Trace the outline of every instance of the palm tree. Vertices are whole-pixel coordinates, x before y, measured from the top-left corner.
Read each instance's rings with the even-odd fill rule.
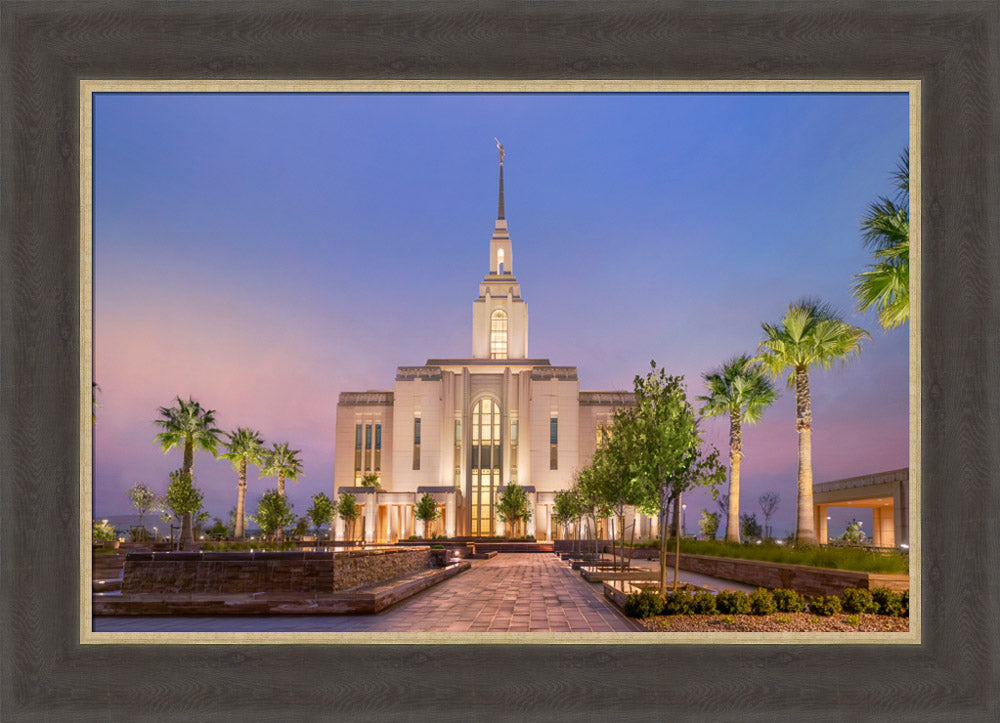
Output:
[[[271,449],[265,453],[261,473],[261,477],[277,475],[278,479],[277,492],[281,497],[285,497],[285,478],[295,481],[302,472],[301,463],[297,456],[301,450],[294,450],[290,449],[287,442],[283,443],[274,443]],[[277,533],[278,539],[283,539],[283,529],[279,529]]]
[[[249,462],[260,466],[263,462],[264,443],[258,432],[247,428],[238,428],[233,432],[228,434],[229,440],[225,444],[226,450],[221,456],[232,461],[234,467],[238,472],[238,495],[234,535],[234,539],[243,539],[245,535],[244,523],[245,515],[245,502],[247,483],[247,466]]]
[[[302,473],[301,461],[296,456],[302,451],[290,449],[287,442],[283,443],[274,443],[271,449],[264,454],[261,477],[277,475],[278,479],[277,491],[280,495],[285,496],[285,479],[296,481]]]
[[[847,323],[827,304],[815,299],[806,298],[792,303],[781,322],[776,325],[762,323],[764,338],[758,348],[760,355],[758,359],[775,378],[789,369],[788,385],[796,390],[796,425],[798,437],[797,516],[796,545],[817,545],[813,513],[812,467],[811,460],[812,418],[809,385],[809,367],[817,365],[827,370],[835,360],[845,361],[850,354],[860,355],[862,341],[870,336],[865,330]]]
[[[754,361],[747,355],[740,355],[726,362],[721,368],[702,375],[709,392],[706,396],[697,397],[698,401],[705,402],[701,413],[709,417],[728,414],[730,419],[730,475],[728,499],[728,514],[725,540],[740,542],[739,523],[740,474],[742,454],[742,424],[754,424],[759,421],[764,409],[774,402],[778,394],[762,365]]]
[[[907,148],[901,155],[893,176],[897,194],[894,199],[882,197],[870,205],[861,223],[862,236],[865,246],[873,251],[874,262],[868,270],[855,275],[852,290],[858,303],[859,312],[875,306],[881,326],[888,330],[908,321],[909,303],[908,289],[909,233],[909,156]]]
[[[201,408],[200,403],[191,398],[185,403],[178,395],[176,407],[159,407],[161,418],[153,421],[165,430],[156,436],[165,454],[176,446],[183,446],[183,460],[182,473],[193,478],[193,459],[195,445],[215,456],[221,430],[215,428],[215,411]],[[182,520],[181,541],[185,542],[193,540],[191,513],[184,513]]]

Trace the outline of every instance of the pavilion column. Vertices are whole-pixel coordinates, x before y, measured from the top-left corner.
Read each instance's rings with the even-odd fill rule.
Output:
[[[817,532],[817,542],[820,544],[825,544],[828,542],[827,507],[823,505],[815,505],[815,528]]]

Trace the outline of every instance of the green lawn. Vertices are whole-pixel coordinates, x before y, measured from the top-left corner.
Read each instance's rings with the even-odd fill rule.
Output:
[[[757,560],[779,563],[807,565],[817,567],[879,573],[895,573],[906,574],[909,570],[909,559],[907,554],[871,552],[861,548],[829,547],[798,548],[774,543],[752,544],[729,543],[722,541],[683,539],[680,544],[682,553]],[[674,551],[674,540],[669,540],[668,549]]]

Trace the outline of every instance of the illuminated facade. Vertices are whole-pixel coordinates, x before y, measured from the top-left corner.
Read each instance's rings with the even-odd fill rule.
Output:
[[[351,487],[364,506],[365,540],[390,541],[426,532],[413,518],[413,506],[424,493],[432,494],[444,513],[432,532],[452,536],[500,536],[504,530],[494,511],[499,489],[512,482],[524,487],[535,508],[526,534],[549,540],[556,534],[550,519],[554,493],[572,485],[574,472],[587,464],[595,450],[599,427],[608,424],[617,408],[635,403],[633,392],[580,390],[575,366],[553,366],[548,360],[528,356],[528,307],[514,272],[513,248],[504,212],[503,163],[501,151],[498,212],[489,246],[489,265],[472,305],[472,354],[469,358],[431,359],[421,366],[398,366],[392,389],[342,393],[338,402],[335,457],[335,486],[338,493]],[[370,474],[379,478],[380,492],[361,485]],[[337,536],[344,534],[338,522]]]

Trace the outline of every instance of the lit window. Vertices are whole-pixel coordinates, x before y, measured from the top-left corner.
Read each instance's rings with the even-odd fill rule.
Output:
[[[418,416],[414,418],[414,432],[413,455],[412,470],[420,470],[420,455],[421,433],[421,418]]]
[[[355,457],[354,464],[355,480],[355,484],[359,484],[362,476],[362,460],[363,424],[356,424]]]
[[[375,424],[375,436],[374,459],[374,469],[375,473],[380,473],[381,441],[381,424]]]
[[[508,341],[507,316],[505,312],[498,309],[493,312],[491,316],[490,351],[490,357],[493,359],[506,359],[508,354]]]
[[[558,470],[558,418],[554,416],[550,418],[550,470]]]

